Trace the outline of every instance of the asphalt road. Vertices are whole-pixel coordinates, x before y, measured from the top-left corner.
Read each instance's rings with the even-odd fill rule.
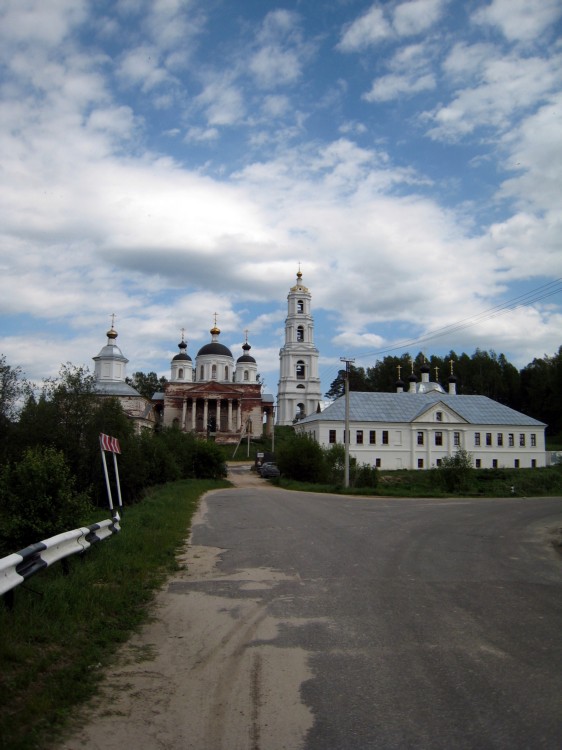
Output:
[[[194,549],[217,549],[215,576],[170,584],[172,594],[196,593],[222,601],[245,602],[277,624],[267,637],[258,635],[256,614],[236,652],[255,655],[253,691],[258,691],[258,655],[264,646],[282,663],[298,653],[306,654],[306,671],[297,685],[298,702],[309,711],[300,739],[267,740],[267,718],[282,712],[286,726],[292,719],[280,693],[263,692],[255,697],[246,744],[238,739],[231,746],[268,750],[272,747],[309,750],[474,749],[562,748],[562,559],[548,540],[562,525],[562,499],[358,499],[248,487],[211,493],[206,502],[205,513],[191,532]],[[218,658],[215,675],[223,684],[222,705],[233,699]],[[215,719],[223,724],[216,746],[228,746],[228,711]],[[242,603],[219,608],[234,622],[242,610]]]

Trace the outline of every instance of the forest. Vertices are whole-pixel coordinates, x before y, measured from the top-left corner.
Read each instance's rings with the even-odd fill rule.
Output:
[[[394,392],[399,375],[408,390],[408,379],[412,372],[420,379],[420,369],[426,362],[430,368],[430,380],[439,382],[447,392],[449,376],[453,373],[456,379],[456,393],[468,395],[476,394],[486,396],[547,424],[547,436],[556,436],[562,434],[562,345],[556,354],[537,358],[520,370],[510,363],[503,354],[478,349],[470,356],[465,353],[458,355],[453,351],[443,357],[431,356],[428,360],[421,351],[414,359],[407,353],[400,356],[387,356],[372,367],[363,368],[350,365],[349,376],[350,391]],[[344,394],[345,370],[341,369],[326,393],[326,398],[333,399]]]

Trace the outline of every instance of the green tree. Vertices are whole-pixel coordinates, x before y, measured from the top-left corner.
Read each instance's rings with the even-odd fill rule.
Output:
[[[126,382],[138,391],[143,396],[150,401],[154,394],[163,390],[164,386],[168,381],[164,376],[158,377],[157,373],[152,371],[147,374],[139,371],[126,378]]]
[[[305,435],[299,435],[293,434],[277,446],[277,461],[281,474],[290,479],[307,482],[321,482],[325,480],[325,466],[323,450],[315,440]]]
[[[88,493],[76,491],[75,481],[62,453],[50,447],[29,448],[18,463],[5,466],[0,476],[0,542],[1,554],[9,554],[41,540],[78,527],[83,524],[91,507]]]

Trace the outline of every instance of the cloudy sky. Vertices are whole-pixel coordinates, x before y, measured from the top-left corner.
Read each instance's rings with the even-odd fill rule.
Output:
[[[560,199],[562,180],[562,4],[557,0],[404,0],[372,2],[347,0],[0,0],[0,304],[1,310],[0,353],[34,379],[55,375],[62,363],[87,364],[105,343],[113,312],[129,372],[154,370],[166,375],[184,327],[191,357],[207,341],[216,312],[222,340],[239,356],[246,331],[268,391],[276,392],[287,296],[299,267],[312,294],[323,391],[327,391],[345,356],[366,368],[388,353],[496,350],[520,368],[537,356],[554,354],[562,343],[562,225]]]

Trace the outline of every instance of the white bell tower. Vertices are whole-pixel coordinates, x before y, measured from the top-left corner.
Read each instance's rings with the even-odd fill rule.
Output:
[[[291,288],[288,297],[288,313],[285,324],[285,343],[280,352],[280,378],[278,386],[277,409],[277,425],[291,425],[298,419],[316,412],[322,399],[320,379],[318,373],[319,353],[313,342],[314,326],[311,310],[311,295],[307,287],[302,284],[302,272],[298,270],[296,284]]]

